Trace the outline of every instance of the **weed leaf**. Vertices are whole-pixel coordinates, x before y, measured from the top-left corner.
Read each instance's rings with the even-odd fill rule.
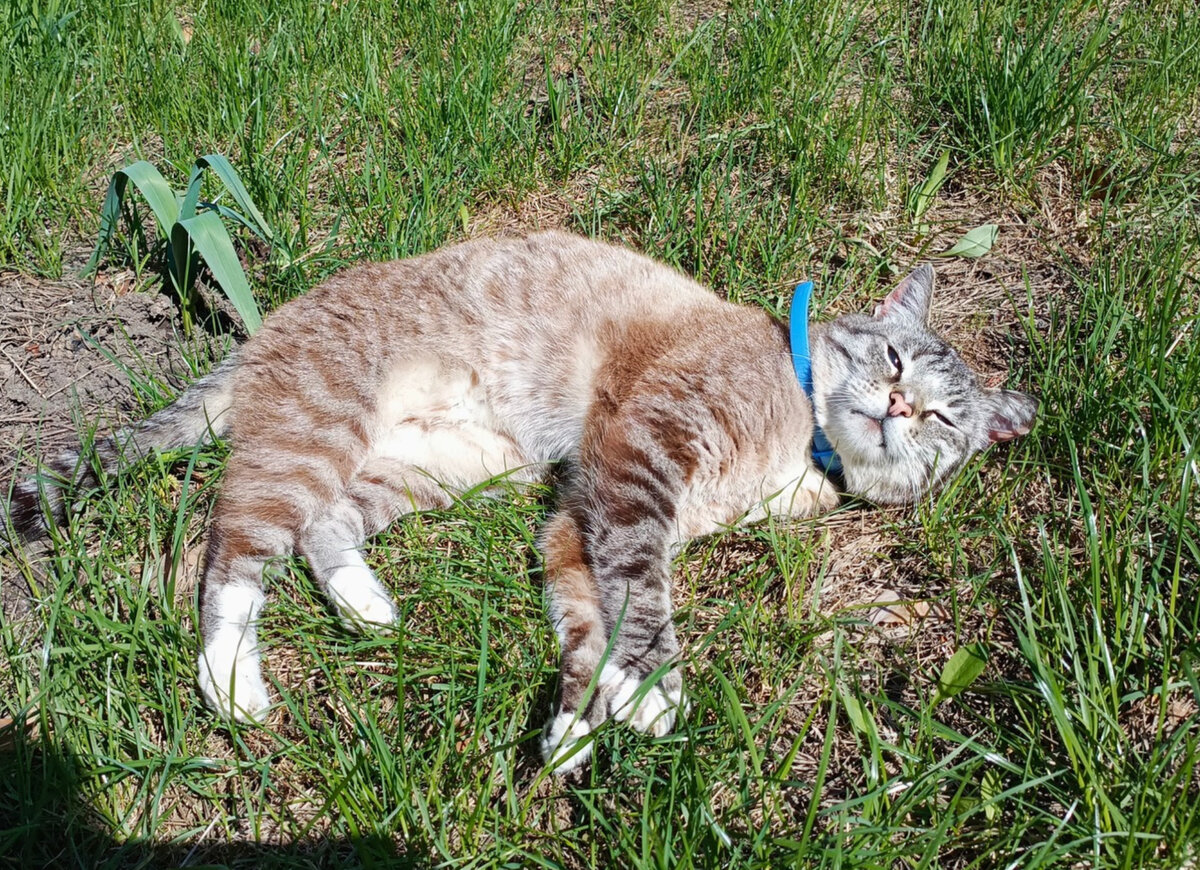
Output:
[[[848,692],[840,690],[838,694],[848,718],[855,732],[872,741],[878,741],[878,730],[872,714],[863,702]]]
[[[169,237],[171,228],[179,218],[179,203],[173,191],[161,174],[151,163],[141,160],[120,171],[138,188],[153,211],[163,237]]]
[[[204,167],[197,162],[192,167],[180,208],[179,219],[185,220],[195,216],[200,193]]]
[[[115,173],[109,185],[101,212],[101,224],[97,245],[83,271],[86,276],[94,273],[117,225],[128,181],[132,181],[145,198],[156,218],[162,238],[170,238],[171,229],[179,215],[179,204],[174,193],[159,171],[143,159]]]
[[[273,241],[273,234],[263,216],[256,207],[233,166],[223,155],[211,154],[200,157],[196,162],[196,167],[207,167],[217,175],[233,197],[239,208],[253,220],[253,224],[239,215],[239,219],[249,228],[255,231],[268,242]]]
[[[228,232],[215,212],[207,211],[177,223],[178,228],[173,238],[173,245],[186,248],[188,238],[210,268],[216,281],[222,288],[241,317],[248,333],[253,334],[261,325],[261,318]]]
[[[924,214],[932,203],[934,198],[944,182],[947,174],[949,151],[943,150],[938,160],[921,186],[916,190],[911,206],[914,220],[919,220]]]
[[[998,235],[998,226],[994,224],[985,224],[969,231],[950,248],[937,256],[950,257],[977,258],[982,256],[990,250],[994,244]]]
[[[993,767],[986,767],[983,772],[981,780],[980,793],[985,816],[988,822],[995,822],[999,817],[1001,812],[1000,797],[1002,790],[1002,785],[999,773]]]
[[[118,172],[111,179],[101,210],[101,223],[96,247],[81,273],[83,278],[94,274],[105,251],[119,220],[121,206],[127,181],[125,174]]]
[[[937,692],[934,700],[935,704],[959,694],[967,688],[983,673],[987,663],[986,647],[979,643],[962,646],[954,653],[943,668],[938,680]]]

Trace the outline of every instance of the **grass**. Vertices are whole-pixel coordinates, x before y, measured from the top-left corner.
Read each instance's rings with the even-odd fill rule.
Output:
[[[693,272],[726,296],[779,311],[796,279],[813,276],[826,314],[866,308],[900,270],[985,222],[1001,226],[996,248],[978,262],[942,262],[939,322],[988,375],[1038,392],[1044,409],[1033,437],[985,456],[941,496],[913,511],[844,510],[814,523],[752,528],[692,544],[678,559],[676,591],[693,711],[674,734],[652,741],[612,726],[597,736],[597,762],[578,780],[547,778],[534,749],[554,689],[556,646],[543,614],[533,542],[552,498],[537,491],[402,521],[373,544],[370,560],[395,590],[405,618],[392,637],[347,636],[297,564],[280,564],[263,630],[280,704],[265,728],[227,728],[200,705],[195,687],[194,581],[223,449],[163,457],[93,495],[40,555],[0,555],[0,570],[33,588],[34,615],[0,625],[0,752],[0,864],[7,866],[719,866],[1194,867],[1200,838],[1200,535],[1197,491],[1200,353],[1196,332],[1200,251],[1200,20],[1188,3],[992,2],[610,2],[605,4],[308,2],[98,4],[89,0],[17,0],[0,8],[0,266],[34,281],[75,274],[94,241],[107,178],[136,158],[183,176],[196,154],[228,154],[290,258],[246,263],[259,303],[268,310],[349,262],[413,254],[469,234],[560,225],[632,244]],[[938,676],[955,651],[978,643],[989,658],[980,678],[955,698],[937,697]],[[883,589],[930,614],[911,625],[873,625],[870,607]],[[945,183],[916,222],[910,204],[942,153],[949,153]],[[159,372],[132,372],[147,412],[169,400]],[[118,244],[150,293],[162,283],[131,235]]]

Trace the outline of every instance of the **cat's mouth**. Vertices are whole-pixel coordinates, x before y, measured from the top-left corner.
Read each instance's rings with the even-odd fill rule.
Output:
[[[864,411],[855,409],[850,413],[860,416],[864,418],[866,431],[869,436],[878,436],[878,447],[882,450],[887,451],[887,442],[886,429],[884,425],[885,420],[874,416]]]

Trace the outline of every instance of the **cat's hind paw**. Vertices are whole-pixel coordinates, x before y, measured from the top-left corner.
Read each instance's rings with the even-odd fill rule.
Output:
[[[546,767],[556,775],[565,775],[583,766],[591,756],[591,740],[585,740],[591,732],[591,726],[579,713],[561,711],[548,722],[543,730],[541,741],[541,750]]]
[[[327,583],[327,589],[345,625],[352,630],[361,632],[369,630],[386,632],[393,626],[398,617],[392,598],[369,568],[365,566],[352,565],[337,569]]]
[[[225,717],[248,723],[264,722],[272,702],[261,673],[258,657],[251,653],[233,654],[209,644],[201,653],[198,662],[198,680],[202,693],[210,707]]]
[[[601,677],[601,685],[609,699],[609,708],[614,719],[626,723],[636,731],[658,737],[667,735],[674,727],[677,717],[686,713],[687,705],[683,695],[682,678],[678,671],[670,671],[655,684],[647,687],[644,680],[615,666],[605,665]]]

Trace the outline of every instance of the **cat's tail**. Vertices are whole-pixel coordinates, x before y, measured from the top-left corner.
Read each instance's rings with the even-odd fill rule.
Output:
[[[231,355],[209,374],[194,383],[173,403],[140,423],[120,429],[111,435],[97,440],[82,452],[68,451],[52,460],[41,462],[34,475],[0,492],[0,549],[16,540],[31,540],[46,536],[52,524],[63,525],[72,493],[98,484],[97,466],[107,474],[119,474],[154,451],[200,445],[226,433],[229,428],[233,378],[238,362],[236,353]]]

